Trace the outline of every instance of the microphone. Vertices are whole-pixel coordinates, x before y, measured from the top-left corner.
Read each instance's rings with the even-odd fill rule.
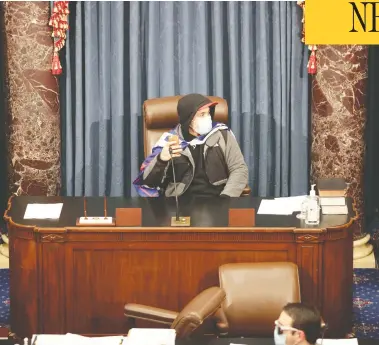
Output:
[[[174,164],[174,158],[172,155],[172,149],[170,146],[169,151],[171,158],[172,171],[173,175],[174,185],[175,194],[176,206],[176,222],[178,222],[180,221],[179,216],[179,210],[178,195],[177,191],[176,180]],[[179,144],[179,138],[177,135],[173,135],[169,137],[169,142],[176,142],[176,144]]]
[[[190,217],[179,217],[179,206],[177,189],[176,182],[176,178],[174,164],[174,159],[172,149],[170,146],[169,151],[171,158],[172,170],[174,186],[175,195],[176,207],[176,217],[172,217],[171,221],[171,225],[174,226],[190,226]],[[168,138],[169,142],[174,142],[178,145],[180,144],[178,135],[172,135]]]

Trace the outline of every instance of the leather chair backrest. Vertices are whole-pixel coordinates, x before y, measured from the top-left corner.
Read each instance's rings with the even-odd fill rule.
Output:
[[[219,269],[220,286],[226,291],[226,298],[223,304],[223,310],[227,320],[227,330],[220,330],[228,332],[228,336],[255,336],[272,337],[274,330],[274,323],[278,318],[283,308],[287,303],[294,302],[300,302],[300,290],[298,268],[295,264],[288,262],[266,262],[262,263],[235,263],[223,265]]]
[[[220,309],[222,304],[225,299],[225,291],[218,287],[212,287],[203,291],[188,303],[178,315],[170,327],[175,329],[177,338],[184,338],[188,337],[209,317],[215,314]]]
[[[169,96],[171,97],[166,97],[146,100],[143,105],[144,129],[144,153],[145,157],[151,154],[153,147],[163,133],[173,128],[178,124],[177,106],[179,99],[184,96]],[[219,102],[215,109],[215,115],[214,119],[215,121],[227,124],[228,120],[228,106],[226,100],[222,98],[213,96],[205,96],[212,101]]]

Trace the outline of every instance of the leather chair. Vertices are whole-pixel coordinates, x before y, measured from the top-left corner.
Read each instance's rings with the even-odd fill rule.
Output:
[[[143,127],[144,135],[144,153],[146,158],[152,151],[152,148],[164,132],[166,132],[175,127],[178,123],[177,105],[179,100],[182,96],[170,96],[159,98],[146,100],[143,104],[144,129]],[[213,102],[219,102],[215,109],[215,121],[227,124],[228,122],[228,106],[226,100],[219,97],[211,96],[206,96]]]
[[[163,133],[168,131],[173,128],[178,124],[177,106],[179,99],[184,96],[168,96],[170,97],[165,97],[146,100],[143,104],[143,112],[144,152],[145,158],[152,152],[152,148],[159,139]],[[222,98],[214,96],[205,96],[213,102],[218,102],[215,111],[214,119],[215,121],[227,124],[228,122],[228,105],[226,100]],[[250,187],[247,186],[242,193],[242,195],[249,195],[251,191]]]
[[[236,336],[246,337],[250,336],[257,337],[272,337],[274,329],[274,321],[278,319],[283,307],[288,303],[293,302],[300,302],[300,290],[298,268],[295,264],[288,262],[263,262],[261,263],[236,263],[226,264],[219,267],[219,274],[220,286],[226,293],[226,298],[222,306],[223,315],[217,324],[220,334],[230,337]]]
[[[180,313],[164,309],[146,306],[145,305],[129,303],[124,306],[124,314],[127,318],[135,320],[138,319],[149,321],[170,326],[171,329],[176,329],[176,338],[187,338],[197,330],[204,322],[206,320],[217,314],[225,298],[225,294],[224,290],[218,287],[212,287],[203,291],[188,303]]]

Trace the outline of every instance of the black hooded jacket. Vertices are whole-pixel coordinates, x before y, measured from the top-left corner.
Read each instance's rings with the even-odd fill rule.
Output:
[[[189,148],[195,163],[195,170],[192,182],[184,194],[185,195],[208,196],[219,196],[224,186],[215,186],[210,183],[205,170],[204,153],[204,145],[198,145],[194,147],[190,146]],[[190,124],[198,110],[204,106],[210,105],[210,111],[212,119],[213,120],[215,109],[215,104],[207,98],[199,94],[191,94],[186,96],[185,96],[179,100],[177,109],[183,136],[186,141],[190,141],[197,137],[190,135],[189,130]]]
[[[178,195],[188,194],[196,196],[239,196],[247,185],[248,171],[238,144],[229,130],[218,130],[206,139],[205,144],[193,146],[189,146],[183,150],[182,155],[173,159],[174,164]],[[189,132],[190,123],[198,110],[204,106],[208,106],[213,120],[216,103],[199,94],[191,94],[180,98],[177,108],[180,125],[176,128],[178,135],[188,142],[195,138]],[[171,162],[162,161],[159,154],[149,164],[144,171],[142,183],[150,187],[157,187],[168,196],[175,196],[172,172]]]

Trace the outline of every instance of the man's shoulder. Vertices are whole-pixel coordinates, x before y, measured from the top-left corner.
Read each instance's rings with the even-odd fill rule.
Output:
[[[220,133],[223,135],[227,136],[228,134],[229,131],[230,133],[230,129],[228,128],[222,128],[221,130],[220,128]]]
[[[206,142],[208,146],[215,146],[217,143],[220,147],[221,149],[225,154],[226,147],[228,140],[228,131],[229,131],[228,127],[224,125],[225,126],[216,129],[216,127],[213,128],[213,132],[207,137]]]
[[[216,129],[212,134],[211,136],[215,136],[213,135],[220,136],[220,135],[224,138],[225,142],[227,142],[228,134],[230,131],[229,127],[224,124],[220,123],[217,124],[217,125],[212,128],[215,129]]]

